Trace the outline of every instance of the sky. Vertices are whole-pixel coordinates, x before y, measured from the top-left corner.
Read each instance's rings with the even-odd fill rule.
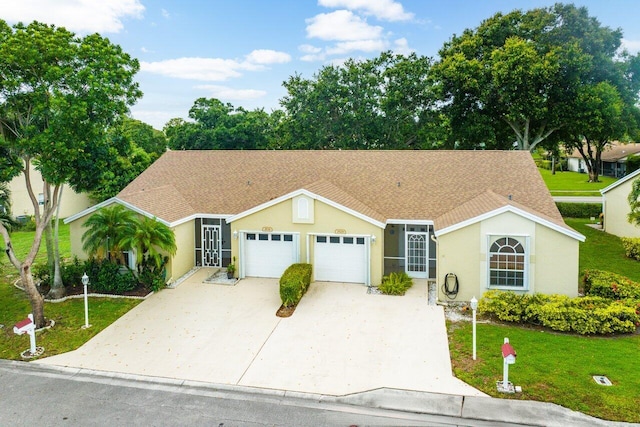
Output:
[[[213,98],[251,110],[262,107],[268,112],[280,108],[279,101],[287,93],[281,84],[295,74],[311,79],[323,66],[342,63],[348,58],[364,59],[375,57],[387,49],[404,55],[412,52],[437,59],[438,51],[452,36],[477,27],[484,20],[499,12],[507,13],[515,9],[526,10],[554,5],[555,1],[537,0],[137,0],[0,0],[0,18],[12,25],[18,22],[28,23],[34,20],[64,27],[80,36],[98,32],[141,62],[136,78],[144,95],[131,109],[132,116],[161,130],[171,118],[188,118],[188,112],[197,98]],[[606,27],[623,29],[623,46],[633,53],[640,51],[640,0],[575,0],[575,6],[583,6]]]

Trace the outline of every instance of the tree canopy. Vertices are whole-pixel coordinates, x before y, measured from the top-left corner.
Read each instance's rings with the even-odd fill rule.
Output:
[[[637,58],[619,54],[622,32],[602,26],[595,18],[589,16],[586,8],[557,4],[552,7],[535,9],[525,12],[516,10],[506,15],[499,13],[484,21],[474,30],[466,29],[461,36],[453,36],[440,51],[440,59],[434,66],[433,72],[438,85],[447,115],[450,119],[454,139],[464,148],[473,148],[481,141],[491,148],[509,149],[515,144],[519,149],[532,150],[555,132],[572,125],[583,124],[579,99],[598,89],[587,88],[605,82],[616,91],[629,108],[633,108],[638,93]]]
[[[189,112],[189,117],[194,121],[186,121],[182,119],[172,119],[165,126],[164,130],[167,137],[169,148],[176,150],[183,150],[240,149],[263,149],[268,147],[271,140],[272,127],[269,114],[261,109],[249,111],[241,107],[235,107],[229,103],[224,103],[217,99],[198,98]]]
[[[32,249],[23,261],[19,260],[13,250],[7,230],[0,223],[0,231],[5,241],[8,255],[12,263],[20,272],[23,284],[30,299],[36,324],[39,328],[44,325],[43,301],[33,281],[31,266],[39,248],[43,232],[56,210],[62,185],[66,183],[79,192],[92,190],[99,181],[102,171],[108,163],[112,141],[105,137],[106,130],[120,119],[141,94],[134,77],[140,64],[107,39],[95,34],[80,38],[65,29],[37,22],[28,25],[18,24],[12,27],[0,20],[0,150],[9,157],[0,161],[0,178],[5,182],[23,172],[34,209],[36,228]],[[32,188],[28,169],[33,162],[44,179],[44,187],[41,191]],[[40,192],[44,193],[45,203],[40,207],[36,195]]]
[[[441,144],[446,132],[445,122],[435,107],[435,97],[431,89],[430,75],[431,59],[413,54],[406,56],[385,52],[375,58],[361,61],[350,59],[341,65],[330,65],[322,67],[310,80],[298,75],[292,76],[283,84],[288,93],[280,100],[285,113],[280,124],[278,147],[289,149],[415,149],[437,148]]]

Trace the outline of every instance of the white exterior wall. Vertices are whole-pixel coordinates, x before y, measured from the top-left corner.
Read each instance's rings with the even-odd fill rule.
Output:
[[[9,181],[9,189],[11,192],[11,211],[13,217],[25,215],[30,216],[34,214],[34,210],[33,205],[28,193],[24,175],[22,174]],[[67,185],[63,185],[63,190],[59,214],[60,218],[65,218],[75,214],[93,205],[87,194],[81,193],[77,193]],[[32,165],[30,175],[32,187],[36,197],[43,192],[43,182],[41,174]]]
[[[474,296],[479,299],[488,289],[488,254],[491,237],[515,237],[526,247],[528,264],[527,271],[528,286],[526,290],[517,292],[572,295],[578,295],[579,267],[578,261],[579,241],[512,212],[506,212],[445,234],[438,237],[438,265],[439,269],[438,286],[438,298],[442,301],[448,300],[442,289],[444,277],[447,273],[457,274],[460,286],[456,301],[468,301]]]
[[[635,179],[640,179],[640,174],[633,177],[625,181],[603,193],[604,205],[604,231],[622,237],[640,237],[640,227],[629,223],[627,217],[630,212],[630,207],[627,199],[632,187],[632,184]]]

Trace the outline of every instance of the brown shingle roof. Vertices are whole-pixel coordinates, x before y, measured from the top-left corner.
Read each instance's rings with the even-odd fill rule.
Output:
[[[306,189],[376,219],[431,220],[440,217],[488,190],[505,198],[511,195],[513,200],[531,211],[549,218],[560,224],[564,223],[529,153],[520,151],[406,151],[171,151],[166,153],[123,190],[117,197],[169,222],[173,222],[193,214],[208,214],[234,215],[297,190]]]
[[[527,206],[520,203],[513,199],[499,195],[488,189],[487,191],[436,218],[434,222],[434,227],[439,230],[458,224],[464,221],[470,220],[484,214],[507,206],[511,206],[550,222],[560,227],[571,230],[564,222],[561,218],[551,217],[533,210]]]
[[[601,155],[601,160],[605,162],[616,162],[627,157],[631,155],[635,155],[640,154],[640,144],[636,143],[628,143],[626,144],[615,141],[608,145],[604,150]],[[578,149],[574,149],[572,153],[568,156],[575,158],[582,158],[581,154],[579,153]]]

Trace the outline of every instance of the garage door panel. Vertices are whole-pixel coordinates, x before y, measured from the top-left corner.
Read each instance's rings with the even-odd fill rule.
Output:
[[[277,278],[281,277],[286,268],[297,261],[296,247],[296,240],[294,234],[280,233],[247,233],[245,239],[245,276],[254,277],[262,277]]]
[[[367,269],[365,241],[364,237],[334,236],[316,236],[315,250],[314,255],[315,262],[314,263],[315,277],[317,281],[330,281],[343,282],[366,283]]]

